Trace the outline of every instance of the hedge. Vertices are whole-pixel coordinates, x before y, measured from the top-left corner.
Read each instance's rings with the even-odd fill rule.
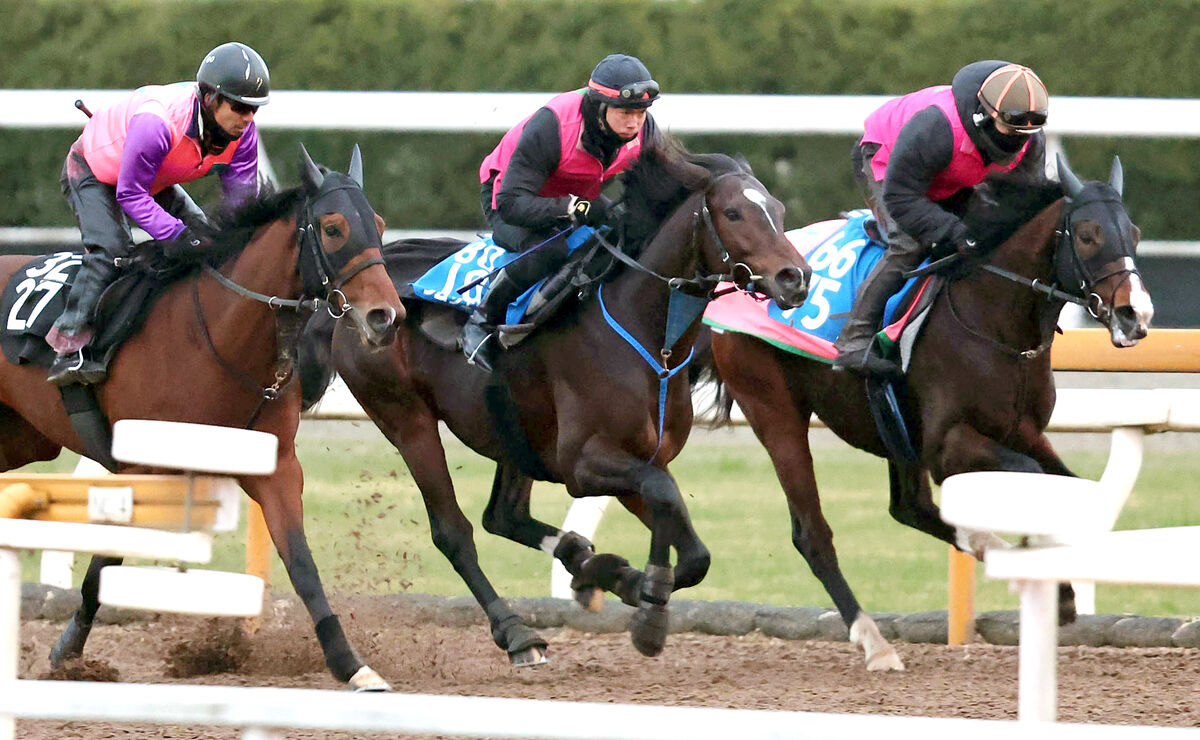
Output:
[[[551,92],[579,86],[599,57],[616,50],[640,55],[669,94],[674,93],[895,94],[947,81],[963,63],[991,57],[1018,60],[1039,70],[1054,95],[1200,97],[1200,1],[1166,0],[1147,5],[1116,0],[1065,3],[1061,0],[556,0],[187,0],[0,0],[0,86],[23,88],[125,88],[192,77],[203,52],[227,39],[243,40],[265,55],[279,89],[534,90]],[[370,198],[393,227],[458,229],[479,226],[476,166],[499,137],[495,135],[266,132],[263,139],[286,183],[295,182],[294,152],[300,139],[321,159],[341,168],[353,142],[363,144]],[[1128,207],[1148,239],[1195,239],[1198,141],[1078,139],[1068,142],[1073,167],[1085,177],[1102,178],[1117,152],[1125,163]],[[692,150],[743,153],[769,189],[787,204],[789,227],[824,218],[860,204],[850,176],[847,154],[853,138],[829,136],[687,136],[685,142]],[[73,223],[58,191],[58,172],[74,132],[7,130],[0,144],[0,225],[48,225]],[[203,200],[215,198],[216,188],[207,180],[191,189]]]

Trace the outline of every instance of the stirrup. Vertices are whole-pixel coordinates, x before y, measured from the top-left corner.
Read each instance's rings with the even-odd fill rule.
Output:
[[[468,352],[464,344],[464,354],[467,360],[467,363],[478,367],[486,372],[491,373],[493,369],[490,357],[490,348],[487,347],[488,342],[495,338],[497,332],[494,330],[477,343],[473,349]]]
[[[903,373],[899,365],[895,362],[874,353],[869,348],[860,352],[855,351],[839,353],[833,362],[832,369],[837,372],[849,372],[857,375],[887,378],[895,378],[902,377]]]

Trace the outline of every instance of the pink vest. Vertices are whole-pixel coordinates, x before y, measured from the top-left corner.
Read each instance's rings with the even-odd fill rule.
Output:
[[[1028,141],[1011,163],[1004,165],[984,165],[983,158],[965,130],[956,107],[951,87],[943,85],[923,89],[887,102],[866,118],[862,142],[876,143],[881,146],[872,159],[872,171],[877,181],[883,181],[892,149],[902,127],[918,112],[932,105],[937,106],[947,118],[953,133],[954,154],[949,166],[934,178],[926,194],[933,201],[942,201],[963,188],[978,185],[990,173],[1008,171],[1016,167],[1024,157],[1029,145]]]
[[[557,169],[549,176],[536,195],[544,197],[557,197],[573,195],[590,200],[598,197],[603,183],[630,167],[640,152],[642,144],[642,133],[620,148],[613,162],[606,169],[596,157],[585,151],[582,146],[583,120],[581,109],[583,89],[560,94],[551,99],[546,105],[555,115],[559,123],[560,159]],[[505,134],[500,143],[482,162],[479,171],[480,183],[486,182],[494,174],[492,207],[496,208],[496,196],[500,192],[502,178],[525,126],[533,113]]]
[[[118,103],[95,114],[86,124],[81,137],[85,159],[97,179],[113,186],[117,181],[130,119],[137,113],[149,113],[159,116],[166,124],[171,135],[171,146],[150,188],[152,196],[172,185],[190,182],[207,174],[215,164],[229,164],[237,149],[239,140],[233,140],[219,155],[201,156],[199,141],[187,136],[196,110],[197,90],[194,82],[180,82],[167,85],[152,85],[139,88]]]

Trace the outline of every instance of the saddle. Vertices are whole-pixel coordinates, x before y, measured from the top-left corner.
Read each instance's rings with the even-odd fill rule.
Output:
[[[83,259],[81,252],[59,252],[35,258],[14,274],[0,295],[0,313],[5,319],[0,334],[0,349],[10,363],[49,367],[55,358],[55,352],[43,339],[64,307],[68,292]],[[140,329],[152,304],[169,282],[135,261],[122,263],[120,275],[104,290],[91,323],[98,329],[95,337],[85,352],[107,365],[124,341]]]
[[[444,350],[458,350],[463,325],[473,310],[484,298],[489,273],[520,257],[495,245],[489,238],[466,244],[450,239],[417,239],[385,246],[384,257],[401,299],[416,299],[410,304],[416,325],[423,335]],[[530,288],[510,304],[505,323],[497,327],[500,344],[506,349],[522,342],[538,328],[568,309],[588,299],[596,286],[615,266],[616,260],[601,244],[590,227],[581,227],[567,238],[571,256],[562,267]],[[452,275],[454,265],[470,265],[472,269],[460,269]]]

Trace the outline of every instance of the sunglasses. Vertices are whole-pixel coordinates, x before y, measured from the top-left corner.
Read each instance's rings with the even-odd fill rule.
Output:
[[[230,108],[235,114],[242,115],[253,114],[258,110],[259,106],[252,105],[238,101],[226,98]]]

